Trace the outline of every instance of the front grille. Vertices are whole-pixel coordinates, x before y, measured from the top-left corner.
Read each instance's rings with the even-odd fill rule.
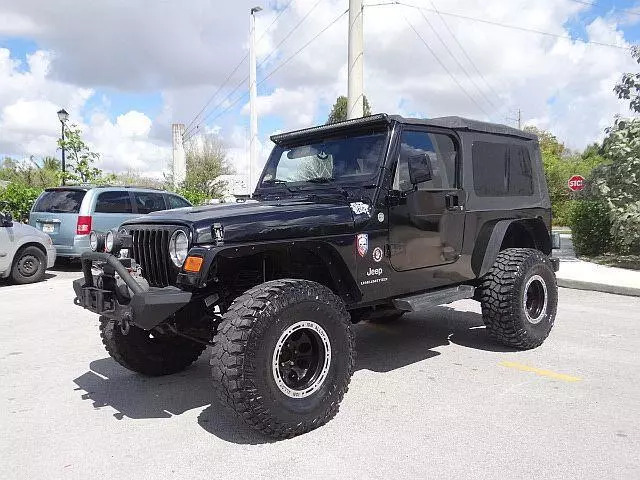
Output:
[[[163,287],[174,284],[177,276],[178,271],[170,259],[169,252],[169,241],[172,234],[177,228],[176,226],[156,225],[134,225],[136,226],[126,227],[132,237],[132,255],[134,259],[141,267],[143,277],[149,282],[150,286],[157,287]]]

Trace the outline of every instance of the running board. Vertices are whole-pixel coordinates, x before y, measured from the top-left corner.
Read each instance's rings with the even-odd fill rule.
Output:
[[[404,311],[418,311],[427,309],[436,306],[451,303],[458,300],[472,298],[474,295],[475,287],[468,285],[460,285],[455,287],[446,288],[428,292],[421,294],[398,298],[393,301],[395,308]]]

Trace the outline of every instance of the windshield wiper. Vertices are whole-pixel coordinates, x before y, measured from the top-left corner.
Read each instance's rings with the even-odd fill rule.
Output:
[[[307,179],[304,181],[308,182],[313,183],[326,183],[335,182],[336,180],[335,178],[331,177],[317,177],[313,178]]]
[[[267,179],[269,180],[264,180],[263,179],[262,184],[267,184],[280,185],[284,187],[288,192],[293,193],[294,193],[294,190],[290,188],[285,180],[277,179]]]

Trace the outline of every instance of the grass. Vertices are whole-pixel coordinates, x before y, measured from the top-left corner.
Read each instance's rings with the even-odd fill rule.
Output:
[[[593,257],[586,257],[585,260],[604,265],[609,266],[634,270],[640,270],[640,255],[631,255],[609,254],[605,254]]]

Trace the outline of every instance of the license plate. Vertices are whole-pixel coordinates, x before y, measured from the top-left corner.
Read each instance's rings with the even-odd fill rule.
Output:
[[[45,233],[53,233],[55,229],[54,224],[43,224],[42,231]]]

